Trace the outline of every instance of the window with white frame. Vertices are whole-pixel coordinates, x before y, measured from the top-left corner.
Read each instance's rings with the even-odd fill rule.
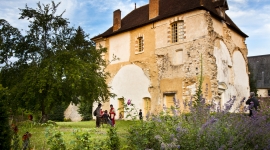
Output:
[[[184,26],[184,21],[180,20],[182,21],[173,22],[171,25],[171,39],[172,43],[176,43],[185,38],[184,33],[185,35]]]

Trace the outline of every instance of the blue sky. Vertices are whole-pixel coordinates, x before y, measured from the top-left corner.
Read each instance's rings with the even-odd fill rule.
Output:
[[[71,25],[76,27],[81,26],[87,34],[88,33],[92,37],[102,33],[109,28],[112,24],[112,18],[114,10],[119,9],[122,11],[122,18],[127,14],[134,9],[134,3],[136,3],[138,7],[148,4],[149,0],[62,0],[61,4],[58,9],[59,15],[62,11],[66,10],[64,17],[69,19]],[[270,0],[227,0],[230,9],[226,12],[241,30],[249,36],[246,40],[246,42],[249,52],[248,56],[262,55],[266,54],[270,54]],[[26,3],[29,7],[36,8],[38,0],[0,0],[0,18],[6,20],[13,26],[19,29],[27,29],[28,22],[24,20],[18,20],[20,12],[18,8],[25,8]],[[51,0],[40,0],[41,3],[46,4],[51,3]],[[61,1],[55,0],[56,3]]]

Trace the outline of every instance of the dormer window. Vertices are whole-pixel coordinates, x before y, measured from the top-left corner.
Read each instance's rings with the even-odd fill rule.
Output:
[[[176,43],[185,38],[184,33],[185,35],[184,26],[184,21],[180,20],[182,21],[173,22],[171,25],[171,41],[172,43]]]

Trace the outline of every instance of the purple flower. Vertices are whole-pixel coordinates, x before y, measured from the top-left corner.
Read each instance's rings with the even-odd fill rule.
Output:
[[[206,123],[202,125],[203,130],[204,129],[210,125],[211,125],[217,121],[219,120],[213,117],[211,119],[206,122]]]
[[[131,104],[131,100],[129,99],[128,98],[127,105],[130,105]]]

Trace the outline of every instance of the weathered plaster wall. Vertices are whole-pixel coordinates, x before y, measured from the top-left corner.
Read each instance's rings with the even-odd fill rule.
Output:
[[[244,38],[234,31],[232,30],[230,30],[231,37],[233,42],[235,45],[236,46],[240,48],[246,48],[245,39],[246,38]],[[247,53],[246,54],[247,56]]]
[[[207,34],[207,23],[206,25],[204,14],[207,11],[201,10],[195,10],[195,11],[182,14],[177,16],[162,20],[153,24],[155,33],[155,48],[157,49],[174,45],[179,45],[179,43],[184,43],[201,37],[202,36]],[[183,19],[184,23],[185,39],[177,43],[171,43],[170,38],[171,40],[171,23],[176,22],[174,21],[179,21]]]
[[[234,79],[234,84],[240,94],[236,96],[238,96],[243,97],[249,95],[249,86],[248,71],[246,66],[247,66],[246,62],[241,52],[239,51],[235,51],[233,54],[233,66],[235,78]]]
[[[133,100],[132,101],[138,109],[142,109],[143,108],[139,107],[143,105],[143,98],[146,97],[152,98],[148,90],[149,86],[150,86],[150,82],[149,78],[145,75],[144,71],[139,67],[137,65],[131,64],[132,65],[127,65],[122,67],[117,73],[113,79],[111,84],[112,88],[112,92],[116,94],[118,96],[117,97],[113,99],[112,97],[110,100],[111,104],[113,104],[116,111],[119,107],[118,97],[119,98],[125,97],[125,104],[129,98],[130,99]]]
[[[205,20],[205,15],[204,17],[205,11],[203,10],[199,11],[195,11],[191,13],[187,13],[185,21],[186,23],[186,34],[187,32],[186,37],[187,41],[188,41],[200,38],[201,37],[207,35],[208,31],[207,30],[207,22]]]
[[[221,35],[223,35],[223,27],[224,25],[221,20],[217,20],[216,18],[212,18],[213,26],[214,31],[218,34]]]
[[[232,58],[227,47],[223,41],[217,40],[214,50],[214,55],[216,59],[217,69],[217,79],[220,85],[225,84],[227,88],[225,89],[224,94],[220,101],[221,103],[221,108],[224,108],[224,104],[230,100],[234,96],[236,96],[236,101],[232,108],[232,112],[233,111],[239,106],[241,100],[245,97],[247,98],[249,91],[249,84],[247,72],[246,67],[246,63],[244,59],[242,54],[238,51],[234,51]]]
[[[154,35],[154,29],[152,29],[152,25],[148,25],[137,29],[133,30],[129,32],[129,39],[124,35],[120,37],[128,39],[130,40],[125,42],[129,44],[129,57],[128,61],[118,62],[112,63],[105,69],[111,73],[111,77],[107,79],[107,83],[112,86],[112,91],[114,91],[117,96],[115,99],[105,103],[104,104],[103,109],[108,109],[110,103],[113,103],[118,110],[118,98],[122,98],[123,95],[126,99],[132,99],[139,109],[142,104],[143,97],[147,97],[151,98],[151,109],[156,109],[157,99],[159,91],[157,87],[159,84],[157,72],[157,67],[155,62],[157,57],[154,54],[155,44],[155,40],[153,39]],[[142,71],[144,75],[149,81],[149,85],[147,86],[148,96],[141,91],[142,90],[137,81],[140,80],[141,76],[129,78],[127,79],[125,75],[120,80],[125,80],[129,82],[135,82],[138,88],[129,89],[128,91],[124,90],[125,87],[118,87],[118,84],[114,82],[118,76],[123,73],[118,73],[127,66],[137,66]],[[143,37],[144,43],[145,43],[143,52],[136,52],[136,41],[138,37]],[[105,55],[105,57],[108,61],[109,57],[108,53],[112,53],[110,48],[110,44],[111,40],[106,38],[106,47],[108,48],[108,52]],[[116,88],[122,88],[123,90],[119,90],[115,92],[114,89]],[[137,91],[137,94],[131,94],[133,91]],[[129,72],[131,75],[136,73]],[[136,95],[138,96],[133,96],[131,95]],[[142,113],[145,114],[145,112]]]
[[[116,64],[116,63],[129,61],[130,53],[130,34],[129,32],[125,32],[118,35],[112,36],[114,37],[109,38],[109,59],[110,61],[113,60],[113,56],[115,55],[120,60],[113,61],[112,64]]]

